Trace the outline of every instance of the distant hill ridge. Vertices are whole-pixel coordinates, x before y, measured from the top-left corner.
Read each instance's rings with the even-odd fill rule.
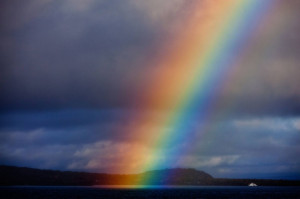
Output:
[[[0,185],[56,185],[54,186],[62,185],[79,186],[102,185],[141,185],[147,183],[151,185],[225,185],[246,186],[252,182],[260,186],[300,186],[300,181],[284,180],[271,180],[249,179],[222,179],[214,178],[205,172],[190,168],[179,168],[156,170],[146,172],[138,174],[115,174],[97,173],[79,172],[65,171],[47,170],[10,166],[0,166]],[[145,181],[144,179],[150,179]]]
[[[213,181],[214,178],[209,174],[203,171],[201,171],[191,168],[174,168],[170,169],[165,169],[148,171],[144,173],[143,174],[150,177],[156,185],[157,184],[201,184],[205,183],[206,184],[209,182]]]
[[[200,171],[193,168],[167,168],[169,169],[152,170],[143,173],[148,174],[155,174],[153,173],[160,174],[168,174],[173,175],[171,174],[188,175],[195,175],[200,177],[200,176],[204,178],[214,178],[211,175],[203,171]]]

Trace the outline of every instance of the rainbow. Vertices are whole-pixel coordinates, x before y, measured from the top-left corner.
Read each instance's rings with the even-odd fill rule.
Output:
[[[204,122],[208,121],[212,111],[214,103],[220,93],[221,93],[227,77],[234,71],[234,67],[251,41],[252,36],[255,32],[274,1],[270,0],[230,0],[200,1],[194,1],[191,11],[183,20],[185,24],[185,28],[176,32],[167,46],[162,47],[163,51],[155,61],[156,74],[151,79],[152,81],[141,104],[144,107],[156,107],[167,110],[168,114],[162,119],[152,122],[153,126],[165,127],[157,133],[157,128],[151,128],[145,129],[144,124],[150,120],[146,114],[135,116],[139,118],[137,124],[132,128],[127,130],[133,132],[135,139],[147,140],[156,146],[157,150],[150,153],[145,154],[145,151],[138,151],[130,152],[129,155],[134,157],[142,162],[141,170],[152,170],[158,168],[163,168],[167,166],[165,160],[157,157],[168,156],[183,153],[182,151],[172,151],[170,155],[166,150],[162,150],[178,144],[189,135],[188,122],[196,118]],[[140,184],[147,184],[155,181],[155,176],[149,176]]]

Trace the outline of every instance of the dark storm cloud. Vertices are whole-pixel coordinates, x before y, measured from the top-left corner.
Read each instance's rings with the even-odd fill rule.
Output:
[[[98,1],[90,0],[83,3],[79,1],[41,1],[32,0],[27,2],[19,1],[1,1],[1,30],[0,34],[1,68],[1,109],[28,109],[93,108],[125,108],[135,106],[144,94],[155,67],[153,60],[159,52],[159,46],[163,46],[168,35],[173,31],[184,28],[181,23],[176,23],[182,16],[187,14],[188,3],[178,0],[170,3],[127,1]],[[290,3],[283,4],[271,17],[269,26],[273,27],[259,33],[251,48],[252,55],[247,57],[238,68],[234,79],[220,100],[235,99],[238,111],[248,114],[291,115],[298,115],[300,111],[300,93],[298,82],[300,71],[298,66],[300,43],[297,33],[300,27],[297,18],[298,3]]]
[[[10,18],[16,11],[9,6],[16,6],[16,10],[21,10],[23,6],[28,9],[27,2],[20,2],[16,5],[9,4],[1,32],[1,40],[3,44],[1,48],[3,59],[0,59],[6,64],[1,67],[2,90],[1,108],[31,108],[35,109],[53,107],[117,106],[128,103],[129,99],[142,84],[140,78],[145,79],[146,65],[145,57],[150,56],[153,51],[153,47],[159,41],[156,37],[157,30],[147,23],[140,11],[122,1],[102,1],[95,2],[81,12],[72,7],[72,2],[64,1],[52,1],[40,6],[46,6],[43,11],[33,10],[34,14],[22,11],[18,17]],[[21,20],[28,15],[33,15],[27,22],[20,23],[18,27],[10,27],[11,23]]]

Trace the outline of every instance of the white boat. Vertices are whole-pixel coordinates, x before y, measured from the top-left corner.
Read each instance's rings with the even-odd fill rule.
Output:
[[[253,183],[251,183],[247,186],[257,186],[257,184]]]

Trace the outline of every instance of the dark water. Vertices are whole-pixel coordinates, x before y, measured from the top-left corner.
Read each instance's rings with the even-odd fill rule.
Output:
[[[45,187],[37,186],[14,186],[12,187],[0,187],[0,198],[3,199],[92,199],[97,198],[101,199],[110,198],[122,199],[123,198],[173,198],[178,198],[182,199],[191,198],[236,198],[241,199],[246,198],[259,198],[272,199],[295,198],[300,199],[300,187],[238,187],[228,186],[224,187],[220,186],[205,186],[195,187],[191,186],[187,187],[156,187],[154,186],[145,188],[141,187],[136,188],[124,187],[100,187],[95,186],[89,187],[67,187],[49,186]]]

